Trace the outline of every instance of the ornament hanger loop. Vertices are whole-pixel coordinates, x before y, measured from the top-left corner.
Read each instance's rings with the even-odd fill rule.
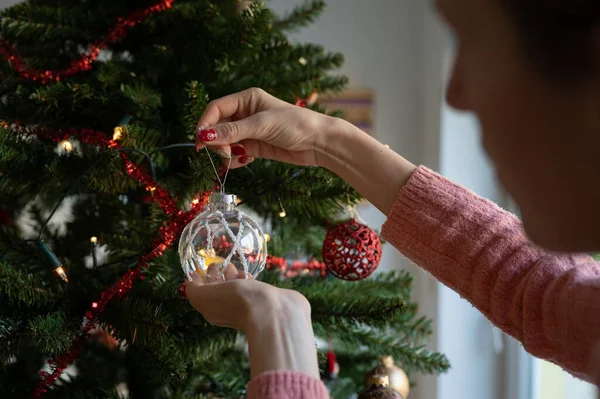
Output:
[[[220,184],[220,191],[221,193],[225,193],[225,184],[231,167],[232,159],[230,156],[228,164],[223,180],[221,180],[221,178],[209,152],[208,147],[205,147],[205,150],[216,176],[218,181]],[[204,129],[204,127],[200,127],[200,131]]]

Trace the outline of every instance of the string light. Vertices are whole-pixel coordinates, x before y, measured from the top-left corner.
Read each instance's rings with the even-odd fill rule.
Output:
[[[98,239],[97,237],[93,236],[90,238],[91,246],[91,253],[92,259],[93,269],[96,269],[97,267],[97,255],[96,250]]]
[[[46,244],[43,240],[39,240],[38,244],[41,251],[43,255],[54,268],[54,270],[63,281],[68,282],[68,278],[66,273],[63,267],[62,263],[50,248]]]
[[[156,189],[156,187],[154,186],[151,186],[147,187],[147,190],[151,192],[152,194]]]
[[[283,205],[280,198],[278,196],[278,202],[281,210],[279,214],[280,218],[284,218],[288,215],[287,214]]]
[[[195,200],[192,200],[191,204],[194,205],[198,205],[200,202],[201,201],[197,198],[193,199]]]
[[[266,233],[265,234],[265,238],[266,242],[270,242],[271,238],[270,234]]]
[[[99,305],[98,304],[97,302],[93,302],[92,304],[92,308],[95,309],[97,309]]]
[[[73,150],[73,146],[71,142],[67,139],[65,141],[64,139],[61,143],[62,146],[65,151],[70,152]]]
[[[113,135],[113,140],[116,141],[120,140],[122,138],[123,134],[123,129],[121,126],[117,126],[114,128]]]
[[[298,61],[302,66],[303,64],[303,66],[307,64],[307,60],[303,57],[300,57]]]
[[[55,271],[59,276],[62,280],[68,283],[68,276],[67,276],[65,271],[62,266],[59,266],[59,267],[55,269]]]

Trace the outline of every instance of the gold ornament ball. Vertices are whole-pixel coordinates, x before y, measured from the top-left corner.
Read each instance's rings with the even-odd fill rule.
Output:
[[[389,385],[389,378],[387,375],[379,374],[373,374],[368,377],[367,382],[368,388],[359,395],[357,399],[404,399],[400,393],[393,389]],[[380,373],[382,368],[379,368]]]
[[[367,385],[370,378],[377,374],[387,375],[389,378],[389,386],[401,394],[404,399],[407,399],[410,391],[410,382],[406,373],[399,367],[395,365],[392,356],[385,356],[380,359],[380,365],[367,376]]]

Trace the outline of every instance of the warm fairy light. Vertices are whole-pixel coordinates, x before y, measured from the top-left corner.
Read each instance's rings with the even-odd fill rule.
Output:
[[[239,204],[243,201],[242,199],[238,197],[236,200],[236,203]]]
[[[283,206],[281,199],[278,196],[278,202],[281,210],[279,214],[280,218],[284,218],[288,215],[287,214],[284,207]]]
[[[68,278],[65,271],[62,266],[60,266],[56,268],[55,271],[63,281],[68,282]]]
[[[148,191],[153,192],[157,189],[156,188],[155,186],[149,186],[147,189]]]
[[[94,244],[97,243],[98,239],[98,238],[94,236],[90,238],[90,242]]]
[[[200,200],[196,198],[197,199],[192,200],[192,205],[198,205],[200,202]]]
[[[61,143],[62,146],[67,152],[71,152],[73,149],[73,147],[72,143],[68,140],[63,140]]]
[[[123,135],[123,129],[121,126],[117,126],[114,128],[113,135],[113,140],[116,141],[121,139]]]
[[[266,242],[270,242],[271,238],[270,234],[266,233],[265,234],[265,238]]]
[[[307,64],[307,60],[303,57],[299,58],[298,62],[302,65],[306,65]]]
[[[92,308],[96,309],[99,306],[97,302],[93,302],[92,304]]]

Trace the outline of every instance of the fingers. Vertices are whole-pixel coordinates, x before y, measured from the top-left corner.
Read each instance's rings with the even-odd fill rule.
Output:
[[[257,88],[251,88],[210,102],[207,107],[196,128],[202,126],[211,127],[226,119],[237,120],[248,117],[261,109],[261,105],[264,105],[278,101],[276,98],[271,96],[262,90]]]
[[[208,266],[207,273],[207,278],[209,283],[213,283],[232,280],[237,279],[238,274],[237,270],[233,264],[229,264],[226,268],[221,264],[214,263]]]

